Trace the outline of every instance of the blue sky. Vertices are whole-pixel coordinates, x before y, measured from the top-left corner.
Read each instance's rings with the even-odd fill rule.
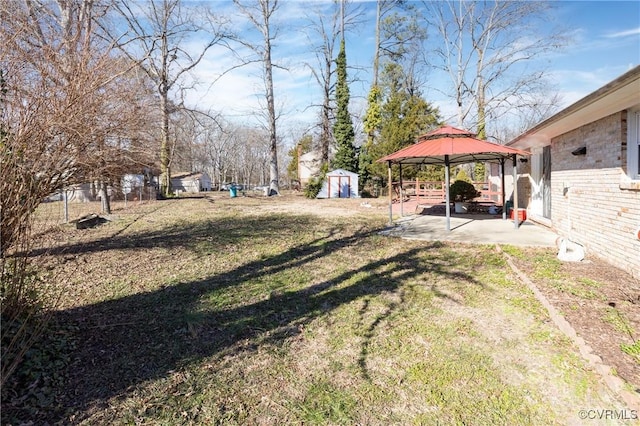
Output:
[[[567,102],[573,102],[597,89],[640,63],[640,1],[603,2],[599,1],[575,1],[573,2],[559,2],[561,16],[573,33],[575,40],[564,52],[553,59],[552,69],[555,79]]]
[[[572,36],[572,42],[561,52],[539,59],[545,64],[553,82],[561,94],[563,108],[587,95],[640,63],[640,1],[564,1],[555,3],[555,24],[563,24]],[[313,61],[308,39],[300,29],[305,14],[317,7],[328,7],[328,2],[284,0],[275,19],[280,31],[274,47],[274,61],[287,67],[287,71],[279,70],[275,72],[275,99],[283,114],[279,125],[294,138],[307,129],[316,121],[318,110],[309,106],[322,102],[319,88],[304,63]],[[209,82],[232,62],[231,56],[220,48],[210,52],[194,73],[200,82],[199,88],[188,95],[188,101],[204,109],[211,108],[225,113],[229,118],[246,123],[255,121],[250,112],[260,110],[262,85],[257,67],[243,67],[230,72],[209,87]],[[352,68],[349,75],[359,80],[351,85],[352,113],[359,116],[364,110],[366,94],[370,84],[370,66],[373,55],[373,33],[375,14],[374,2],[358,1],[351,6],[362,8],[364,25],[346,35],[347,61]],[[452,102],[430,87],[425,87],[423,91],[428,101],[438,106],[445,117],[451,116],[453,109]],[[216,1],[214,4],[218,10],[232,11],[232,5],[228,2]],[[442,85],[437,76],[433,76],[429,85]]]

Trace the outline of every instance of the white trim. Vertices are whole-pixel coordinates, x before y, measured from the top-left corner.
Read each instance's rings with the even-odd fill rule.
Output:
[[[627,175],[633,180],[640,180],[640,106],[636,106],[628,111],[627,118]]]
[[[621,76],[537,125],[506,144],[515,148],[526,149],[531,147],[548,145],[553,138],[608,116],[616,112],[638,107],[638,93],[640,93],[640,64]]]

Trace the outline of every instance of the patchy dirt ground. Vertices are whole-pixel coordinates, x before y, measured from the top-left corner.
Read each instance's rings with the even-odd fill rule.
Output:
[[[519,249],[519,254],[513,256],[518,267],[526,274],[565,317],[576,331],[603,361],[603,363],[612,367],[617,375],[627,381],[630,389],[640,396],[640,353],[622,349],[635,344],[640,340],[640,283],[628,274],[594,257],[579,263],[562,263],[557,260],[553,249]],[[298,194],[289,194],[272,198],[250,195],[234,203],[226,192],[207,194],[207,199],[214,205],[224,205],[226,209],[241,209],[244,214],[259,216],[266,212],[288,214],[292,213],[322,217],[338,217],[347,219],[356,216],[363,216],[382,224],[388,214],[387,199],[351,199],[309,200]],[[132,203],[125,209],[122,204],[114,203],[114,216],[136,216],[127,227],[136,228],[136,221],[152,221],[153,219],[143,215],[137,218],[136,206]],[[73,206],[71,213],[72,219],[93,211],[95,205]],[[488,321],[488,327],[494,327],[494,332],[487,330],[488,335],[501,336],[500,322]],[[81,232],[66,230],[66,238],[77,241]],[[104,234],[105,240],[97,239],[95,244],[107,244],[111,235]],[[128,271],[122,271],[123,286],[129,282]],[[138,272],[141,280],[144,276],[144,263]],[[50,238],[61,239],[61,235],[51,234]],[[80,298],[71,297],[77,304]],[[98,273],[94,269],[86,273]]]
[[[640,282],[625,272],[594,256],[589,256],[583,262],[558,262],[553,249],[523,249],[525,256],[518,257],[516,263],[532,280],[549,300],[565,317],[576,331],[602,360],[630,385],[631,389],[640,396],[640,353],[628,349],[631,354],[622,350],[623,345],[632,345],[640,340]],[[298,195],[287,195],[286,202],[270,203],[261,202],[256,207],[256,213],[262,211],[348,217],[355,214],[365,214],[385,216],[389,213],[387,199],[337,199],[321,200],[320,208],[317,200],[310,200]],[[550,277],[537,271],[537,263],[546,261],[553,264]]]
[[[640,353],[634,350],[633,355],[622,350],[623,345],[632,345],[640,340],[640,283],[625,272],[593,256],[588,256],[583,262],[558,262],[553,277],[546,277],[536,272],[535,260],[536,252],[530,249],[527,257],[531,260],[519,259],[517,264],[534,282],[547,298],[564,316],[576,331],[603,361],[603,363],[613,368],[616,373],[627,382],[636,393],[640,394]]]

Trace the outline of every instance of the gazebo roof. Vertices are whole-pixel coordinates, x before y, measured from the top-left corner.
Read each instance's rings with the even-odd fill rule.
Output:
[[[389,198],[390,224],[392,220],[392,195],[391,168],[392,164],[409,165],[432,164],[445,164],[445,181],[449,182],[449,170],[451,165],[467,163],[478,161],[499,161],[503,168],[506,158],[513,158],[514,183],[517,179],[516,155],[526,156],[531,154],[524,151],[507,146],[497,144],[476,138],[476,135],[471,132],[445,125],[419,137],[418,142],[377,160],[377,162],[387,162],[389,173]],[[450,209],[446,207],[446,230],[450,232]],[[447,204],[450,200],[449,186],[447,183],[445,191]],[[514,193],[514,208],[517,209],[517,198]],[[517,215],[514,215],[514,225],[518,226]],[[517,192],[517,184],[513,192]],[[504,185],[502,191],[504,201]]]
[[[516,155],[527,156],[527,152],[476,138],[474,133],[450,126],[443,126],[419,137],[418,142],[377,160],[379,162],[391,162],[397,164],[445,164],[445,156],[448,156],[449,164],[459,164],[480,161],[496,161]]]

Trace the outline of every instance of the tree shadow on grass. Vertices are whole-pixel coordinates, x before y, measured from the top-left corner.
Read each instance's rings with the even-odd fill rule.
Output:
[[[74,423],[84,421],[90,409],[104,409],[110,398],[125,394],[138,384],[162,378],[185,365],[224,352],[240,350],[247,339],[255,346],[261,342],[278,345],[299,332],[300,328],[314,319],[362,297],[398,290],[406,281],[428,272],[447,278],[478,284],[471,276],[461,273],[445,261],[427,260],[421,254],[439,244],[409,248],[389,258],[375,260],[301,289],[265,294],[263,298],[252,303],[207,310],[205,301],[222,290],[241,285],[245,281],[266,278],[281,271],[300,268],[354,245],[368,236],[368,232],[356,232],[340,238],[331,233],[314,241],[296,246],[268,258],[247,263],[233,270],[200,280],[176,284],[157,291],[143,293],[58,312],[56,320],[76,329],[77,347],[71,355],[72,362],[68,369],[68,382],[60,402],[66,411],[53,413],[46,420],[68,422],[72,415]],[[161,235],[175,242],[208,232],[208,225],[202,224],[199,229],[158,231],[158,235],[147,235],[137,241],[136,247],[154,247]],[[120,235],[104,247],[95,245],[94,250],[128,246],[124,236]],[[228,228],[226,243],[255,234],[255,228],[250,232],[238,231],[236,237]],[[270,232],[270,226],[283,227],[283,223],[268,225],[262,224],[261,232]],[[239,229],[251,229],[251,225],[244,221]]]
[[[186,223],[176,223],[153,230],[145,229],[127,232],[121,229],[111,235],[91,239],[90,234],[83,241],[32,250],[28,255],[33,258],[42,255],[56,256],[72,259],[78,255],[85,255],[93,253],[104,253],[114,250],[147,250],[161,248],[170,251],[181,249],[191,250],[197,254],[212,254],[243,242],[272,236],[277,237],[287,233],[294,235],[300,229],[304,229],[317,225],[318,219],[311,216],[288,216],[273,214],[265,216],[244,217],[240,220],[236,218],[227,216],[219,218],[206,218]],[[338,233],[339,229],[334,229],[331,233]]]

